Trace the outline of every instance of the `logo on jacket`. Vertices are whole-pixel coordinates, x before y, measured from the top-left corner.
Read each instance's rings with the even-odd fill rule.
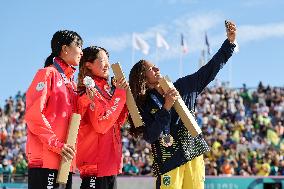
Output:
[[[152,114],[154,114],[159,110],[157,109],[153,109],[149,112]]]
[[[57,87],[61,87],[63,83],[61,78],[57,83]]]
[[[45,83],[43,82],[39,82],[36,87],[36,90],[39,91],[43,90],[45,86]]]
[[[164,175],[163,178],[163,183],[165,186],[169,186],[171,183],[171,177],[168,175]]]

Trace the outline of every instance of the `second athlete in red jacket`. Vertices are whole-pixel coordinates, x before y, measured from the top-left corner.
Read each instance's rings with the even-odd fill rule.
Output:
[[[125,79],[120,80],[116,82],[116,87],[113,92],[107,81],[109,76],[109,68],[110,68],[108,52],[104,48],[92,46],[84,49],[82,58],[79,66],[78,89],[83,93],[79,98],[79,110],[82,117],[78,136],[77,151],[77,165],[80,171],[80,175],[82,179],[81,189],[92,188],[98,188],[111,189],[116,188],[116,175],[121,172],[122,158],[122,150],[120,129],[127,117],[128,111],[126,105],[126,89],[128,88],[128,84]],[[83,83],[83,79],[87,76],[91,77],[96,82],[96,87],[92,88],[86,88]]]

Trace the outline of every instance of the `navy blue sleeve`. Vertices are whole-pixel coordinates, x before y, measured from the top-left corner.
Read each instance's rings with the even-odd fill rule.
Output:
[[[174,84],[177,89],[180,93],[182,95],[186,95],[189,93],[194,92],[201,93],[206,86],[213,80],[214,80],[216,76],[219,71],[232,55],[235,47],[237,45],[230,43],[228,39],[226,39],[219,50],[218,51],[208,63],[202,67],[196,72],[194,74],[183,77],[178,79]]]
[[[145,126],[144,132],[143,135],[144,139],[149,143],[153,143],[159,139],[161,133],[167,125],[169,126],[171,121],[171,117],[170,112],[163,108],[162,108],[158,110],[157,111],[154,115],[149,114],[151,113],[149,112],[141,113]]]

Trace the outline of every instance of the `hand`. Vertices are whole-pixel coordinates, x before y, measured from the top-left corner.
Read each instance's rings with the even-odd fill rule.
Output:
[[[234,43],[234,42],[236,38],[236,26],[233,22],[229,21],[226,22],[226,27],[227,37],[230,42],[230,43]]]
[[[116,81],[115,83],[115,87],[119,89],[127,90],[129,86],[129,85],[125,78],[121,78],[121,79]]]
[[[75,155],[75,150],[73,146],[67,144],[63,144],[65,145],[63,146],[61,154],[64,161],[66,162],[72,160]]]
[[[96,89],[92,87],[88,88],[86,88],[86,92],[88,97],[89,97],[89,99],[93,101],[94,100],[94,96],[96,92]]]
[[[179,96],[179,95],[178,91],[174,88],[169,89],[164,95],[165,101],[165,102],[163,107],[167,110],[169,111],[172,107],[175,101]]]

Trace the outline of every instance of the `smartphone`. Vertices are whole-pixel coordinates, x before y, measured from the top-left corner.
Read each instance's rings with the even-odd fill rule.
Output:
[[[229,28],[229,21],[225,20],[225,26],[228,30]]]

